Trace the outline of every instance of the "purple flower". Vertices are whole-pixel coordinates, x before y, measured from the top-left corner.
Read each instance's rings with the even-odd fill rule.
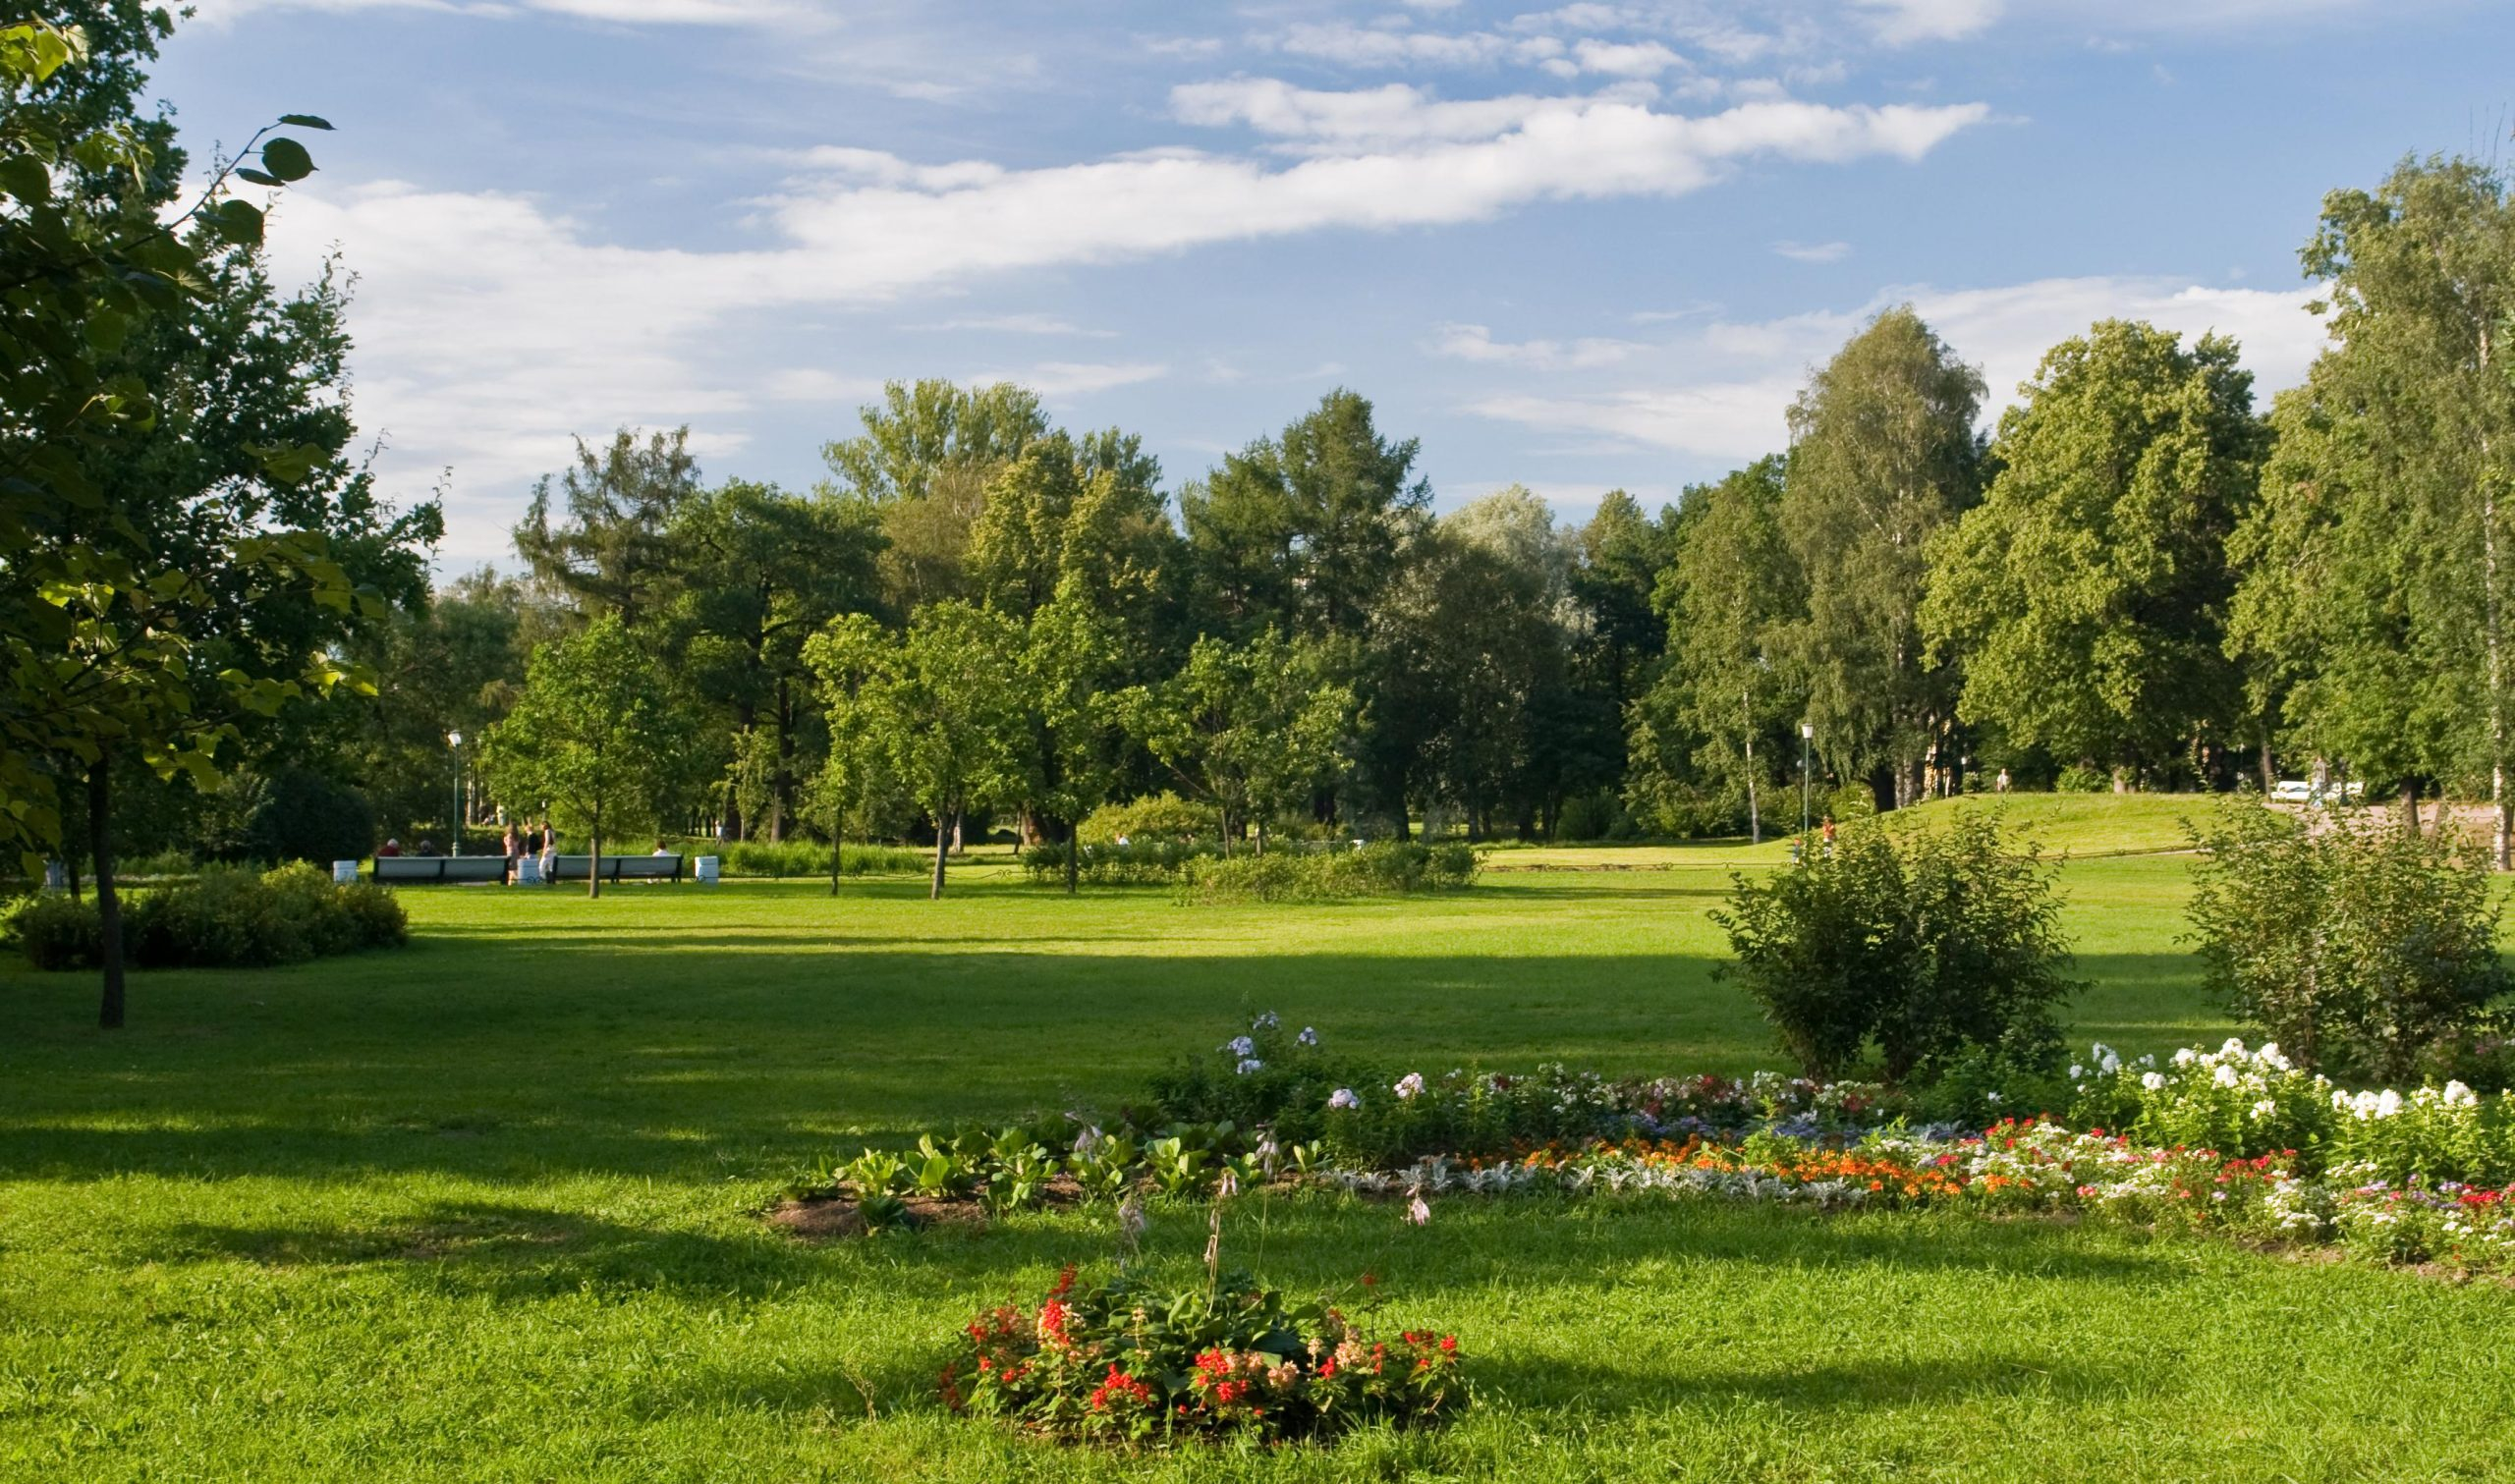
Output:
[[[1236,1071],[1239,1075],[1247,1075],[1262,1069],[1263,1065],[1262,1061],[1254,1057],[1245,1057],[1237,1063]]]
[[[1351,1110],[1360,1108],[1360,1099],[1350,1087],[1339,1087],[1331,1095],[1326,1106],[1332,1110]]]

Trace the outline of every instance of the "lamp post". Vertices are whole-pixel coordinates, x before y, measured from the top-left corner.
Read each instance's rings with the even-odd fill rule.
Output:
[[[464,783],[460,752],[464,735],[458,730],[450,730],[447,735],[447,740],[455,757],[454,801],[450,855],[459,856],[463,824]]]
[[[1803,721],[1800,730],[1803,742],[1802,776],[1803,818],[1802,825],[1802,851],[1811,826],[1811,753],[1814,732],[1813,724]]]

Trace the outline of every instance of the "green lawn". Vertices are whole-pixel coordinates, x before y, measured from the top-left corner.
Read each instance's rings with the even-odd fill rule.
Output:
[[[1487,1478],[2483,1478],[2515,1476],[2515,1292],[2090,1229],[1667,1205],[1442,1204],[1428,1230],[1326,1196],[1275,1202],[1264,1220],[1264,1271],[1298,1288],[1384,1273],[1400,1314],[1457,1329],[1485,1401],[1456,1429],[1257,1458],[1200,1453],[1136,1460],[1030,1446],[940,1413],[930,1395],[945,1339],[970,1310],[1109,1250],[1105,1219],[1031,1215],[994,1230],[805,1248],[751,1218],[790,1170],[927,1123],[1123,1098],[1180,1050],[1210,1046],[1258,1008],[1433,1070],[1561,1059],[1613,1072],[1738,1070],[1774,1061],[1751,1007],[1711,973],[1720,940],[1706,919],[1736,850],[1671,851],[1663,871],[1498,873],[1465,898],[1304,908],[1181,909],[1155,892],[1054,897],[993,870],[966,873],[941,905],[910,882],[621,888],[602,899],[496,888],[407,893],[419,937],[407,952],[270,972],[136,975],[131,1031],[100,1037],[85,977],[0,974],[0,1476],[28,1479]],[[2079,1028],[2135,1050],[2223,1036],[2176,941],[2184,862],[2159,856],[2075,862],[2063,872],[2090,991]],[[1203,1243],[1199,1212],[1159,1215],[1152,1247],[1184,1272]],[[1261,1239],[1254,1207],[1229,1235],[1244,1259]]]

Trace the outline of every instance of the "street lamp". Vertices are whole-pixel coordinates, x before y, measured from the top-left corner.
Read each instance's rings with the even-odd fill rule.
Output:
[[[1803,852],[1811,824],[1811,750],[1814,734],[1813,724],[1803,721],[1800,728],[1803,742],[1802,775],[1803,816],[1802,829],[1802,847]]]
[[[464,782],[459,750],[463,743],[463,734],[458,730],[450,730],[447,735],[447,741],[455,756],[454,803],[450,854],[459,857],[463,823]]]

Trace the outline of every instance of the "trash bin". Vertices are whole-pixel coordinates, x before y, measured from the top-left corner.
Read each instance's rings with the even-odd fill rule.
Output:
[[[512,878],[515,885],[542,885],[540,858],[537,854],[527,853],[517,857]]]
[[[697,857],[695,864],[695,879],[698,884],[712,886],[718,884],[720,879],[720,857],[716,855],[701,855]]]
[[[354,884],[358,881],[361,861],[355,859],[337,859],[332,862],[333,879],[336,884],[343,885]]]
[[[65,862],[58,859],[50,859],[45,862],[45,886],[47,890],[55,892],[66,892],[68,888],[68,876]]]

